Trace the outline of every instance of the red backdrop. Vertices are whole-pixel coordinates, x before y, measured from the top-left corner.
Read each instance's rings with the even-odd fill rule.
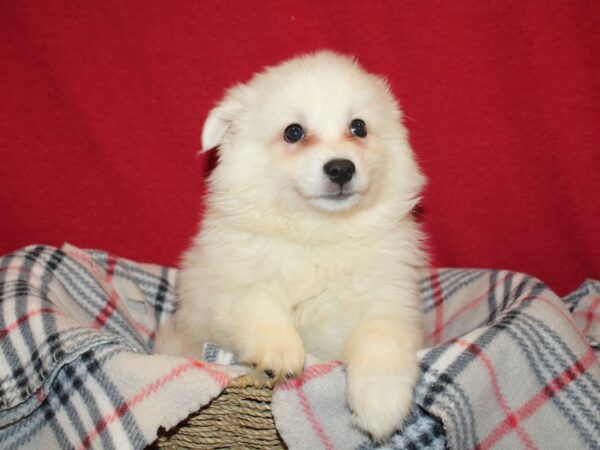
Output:
[[[302,52],[326,47],[357,55],[366,68],[387,75],[404,108],[413,146],[430,181],[422,208],[436,265],[505,268],[533,273],[563,294],[587,277],[600,277],[600,3],[545,0],[524,2],[370,1],[124,1],[109,0],[101,2],[2,2],[0,20],[0,254],[31,243],[61,244],[64,240],[85,247],[98,247],[138,260],[174,265],[198,226],[206,161],[197,155],[202,121],[225,87],[250,77],[255,70]]]

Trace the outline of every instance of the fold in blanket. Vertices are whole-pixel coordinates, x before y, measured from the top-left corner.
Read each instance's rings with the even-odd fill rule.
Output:
[[[142,448],[154,441],[159,426],[170,428],[219,394],[232,378],[246,371],[241,366],[215,363],[234,360],[222,350],[208,347],[205,362],[151,354],[157,325],[175,310],[176,269],[140,264],[99,251],[83,251],[67,244],[62,248],[31,246],[0,259],[0,448]],[[421,289],[427,325],[427,347],[420,352],[422,378],[416,390],[416,401],[409,424],[385,448],[577,448],[600,448],[600,367],[597,356],[600,333],[600,282],[588,281],[563,301],[537,279],[503,270],[431,270],[422,280]],[[303,380],[285,382],[274,389],[272,408],[279,432],[290,449],[319,448],[376,448],[368,438],[353,428],[345,400],[343,367],[337,362],[320,362],[309,358]]]

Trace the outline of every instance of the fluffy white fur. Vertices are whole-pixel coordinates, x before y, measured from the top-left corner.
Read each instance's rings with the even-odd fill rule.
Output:
[[[254,76],[249,83],[233,87],[210,113],[203,130],[202,141],[205,151],[218,146],[220,160],[209,180],[208,206],[201,230],[184,258],[180,281],[180,305],[173,322],[164,327],[159,338],[159,351],[198,358],[204,341],[215,342],[237,353],[240,359],[278,377],[301,374],[306,351],[325,360],[341,359],[348,368],[347,397],[358,427],[382,441],[399,427],[409,410],[418,373],[416,353],[421,344],[421,314],[416,283],[425,260],[420,246],[421,234],[411,215],[424,181],[408,143],[399,108],[385,81],[364,71],[353,59],[326,51],[297,57]],[[353,193],[347,198],[330,198],[339,187],[324,174],[323,165],[335,158],[351,159],[357,171],[343,191]],[[301,143],[289,144],[283,138],[284,128],[293,123],[301,124],[307,134]],[[364,139],[351,135],[349,125],[356,117],[365,121],[369,133]]]

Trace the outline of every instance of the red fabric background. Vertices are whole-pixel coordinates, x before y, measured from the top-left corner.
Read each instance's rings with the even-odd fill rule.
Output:
[[[404,108],[413,146],[430,181],[422,207],[436,265],[506,268],[535,274],[563,294],[587,277],[600,277],[600,3],[545,0],[524,2],[370,1],[108,1],[100,2],[3,2],[0,18],[0,254],[31,243],[61,244],[65,240],[84,247],[99,247],[138,260],[174,265],[196,230],[200,212],[206,160],[197,156],[202,120],[226,87],[263,67],[302,52],[326,47],[357,55],[366,68],[388,76]]]

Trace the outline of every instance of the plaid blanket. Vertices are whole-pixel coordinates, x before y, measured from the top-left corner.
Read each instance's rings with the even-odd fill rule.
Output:
[[[224,351],[208,347],[205,362],[151,354],[157,325],[175,310],[176,270],[165,267],[139,264],[98,251],[84,251],[67,245],[62,248],[31,246],[0,259],[0,448],[143,448],[155,440],[158,427],[170,428],[219,394],[232,378],[245,371]],[[385,448],[541,448],[600,448],[600,367],[597,356],[600,333],[600,283],[591,280],[563,300],[537,280],[522,274],[482,270],[433,270],[423,278],[421,287],[428,332],[427,347],[421,351],[422,378],[416,390],[416,402],[409,425],[394,437]],[[320,362],[309,358],[303,379],[280,384],[274,392],[272,408],[280,434],[290,448],[376,448],[366,437],[352,428],[344,397],[344,370],[338,362]]]

